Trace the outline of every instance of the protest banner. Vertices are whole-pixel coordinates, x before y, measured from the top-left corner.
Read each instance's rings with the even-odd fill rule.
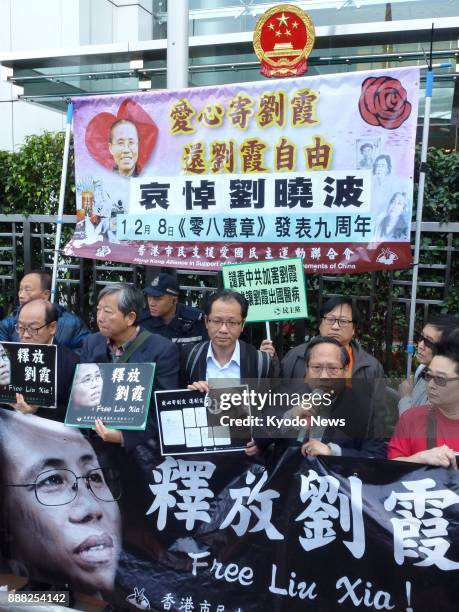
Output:
[[[16,393],[22,394],[26,403],[34,406],[50,408],[56,408],[56,368],[57,360],[56,345],[26,344],[11,342],[1,342],[0,347],[0,402],[9,403],[16,403]]]
[[[65,248],[66,255],[196,270],[218,270],[225,263],[301,257],[307,272],[344,273],[408,267],[411,261],[410,236],[414,150],[418,108],[419,68],[403,68],[179,90],[120,95],[81,97],[73,99],[77,214],[75,234]]]
[[[86,428],[93,428],[95,419],[100,417],[106,426],[121,429],[144,430],[146,426],[155,369],[155,363],[86,363],[77,365],[75,372],[65,420],[65,425]]]
[[[274,465],[266,467],[225,453],[205,457],[161,458],[152,444],[140,445],[131,456],[115,445],[100,444],[96,452],[80,431],[32,415],[27,418],[2,408],[0,412],[0,475],[2,486],[0,565],[5,573],[27,572],[29,576],[97,595],[121,609],[128,603],[157,610],[194,610],[255,612],[261,610],[412,610],[416,612],[455,612],[459,595],[459,478],[456,470],[392,461],[346,457],[302,458],[297,446],[288,448]],[[41,469],[51,457],[60,464]]]
[[[251,438],[251,428],[249,423],[246,427],[226,425],[222,424],[222,415],[231,418],[243,418],[248,417],[250,424],[251,406],[247,403],[236,406],[225,403],[225,396],[230,396],[235,392],[248,390],[248,385],[234,385],[210,389],[208,394],[189,389],[155,392],[156,408],[162,456],[237,451],[244,450],[247,443]]]
[[[302,260],[297,257],[292,259],[234,264],[229,264],[222,266],[223,284],[225,288],[242,293],[249,303],[249,308],[246,323],[257,322],[303,319],[308,317],[306,286]]]

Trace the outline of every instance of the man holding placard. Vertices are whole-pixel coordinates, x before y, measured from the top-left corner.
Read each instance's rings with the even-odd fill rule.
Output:
[[[21,343],[28,344],[40,344],[49,345],[53,343],[58,323],[59,312],[54,304],[42,298],[29,301],[22,306],[18,315],[18,321],[15,328]],[[24,413],[34,413],[38,412],[39,416],[48,417],[62,422],[64,418],[75,368],[79,360],[78,356],[64,345],[57,345],[57,387],[56,410],[44,408],[39,409],[35,406],[27,403],[22,394],[16,393],[15,409]]]
[[[224,290],[215,294],[210,298],[205,307],[205,321],[210,341],[200,343],[192,349],[185,360],[183,372],[186,384],[190,384],[197,390],[207,392],[209,387],[207,380],[212,379],[258,379],[270,377],[272,367],[269,355],[265,352],[259,351],[252,346],[238,339],[243,331],[248,310],[248,303],[242,294],[234,291]]]
[[[244,327],[248,311],[248,303],[243,295],[234,291],[224,290],[215,294],[210,298],[205,307],[205,321],[210,340],[194,346],[186,358],[182,370],[186,384],[191,388],[205,393],[209,393],[209,382],[218,379],[230,379],[226,384],[229,388],[231,383],[236,379],[241,382],[253,379],[260,381],[271,377],[273,373],[273,364],[269,352],[259,350],[239,339]],[[247,445],[248,449],[256,444],[252,439]]]
[[[140,290],[126,283],[114,283],[103,288],[98,296],[97,315],[98,332],[85,339],[81,353],[81,363],[156,363],[153,390],[177,389],[178,385],[179,363],[179,354],[177,346],[163,337],[140,329],[138,325],[138,318],[144,306],[144,297]],[[124,445],[127,450],[131,450],[146,439],[155,438],[156,432],[154,417],[150,412],[145,432],[133,431],[122,431],[106,427],[100,418],[95,420],[95,430],[103,440]]]

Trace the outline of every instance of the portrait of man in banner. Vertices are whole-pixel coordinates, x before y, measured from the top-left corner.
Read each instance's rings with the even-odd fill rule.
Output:
[[[373,139],[358,139],[356,142],[356,146],[357,168],[362,169],[373,169],[374,160],[377,156],[379,151],[380,145],[380,139],[371,140]]]
[[[116,114],[104,111],[93,116],[88,123],[85,130],[85,145],[92,158],[100,165],[123,177],[127,178],[141,174],[152,155],[155,146],[158,133],[158,129],[153,119],[137,101],[127,98],[119,106]]]

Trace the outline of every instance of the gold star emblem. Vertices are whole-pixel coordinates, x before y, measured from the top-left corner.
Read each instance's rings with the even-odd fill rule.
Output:
[[[275,32],[275,36],[277,37],[281,36],[281,31],[279,30]]]
[[[269,22],[268,28],[272,30],[276,29],[275,28],[275,26],[273,22],[271,22],[270,24]]]
[[[292,25],[294,29],[298,28],[299,25],[298,22],[294,21]]]
[[[285,16],[285,13],[282,13],[281,17],[275,18],[280,21],[279,26],[285,25],[284,26],[288,27],[287,26],[287,22],[289,18],[290,17]]]
[[[290,30],[286,30],[285,33],[285,34],[287,37],[291,36],[291,32]]]

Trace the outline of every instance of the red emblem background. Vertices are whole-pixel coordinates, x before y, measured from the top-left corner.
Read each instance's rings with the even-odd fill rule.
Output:
[[[307,71],[307,59],[313,47],[315,38],[313,23],[307,14],[298,7],[286,4],[274,7],[268,11],[258,20],[254,34],[254,49],[261,62],[261,73],[268,77],[277,76],[297,76],[303,74]]]

